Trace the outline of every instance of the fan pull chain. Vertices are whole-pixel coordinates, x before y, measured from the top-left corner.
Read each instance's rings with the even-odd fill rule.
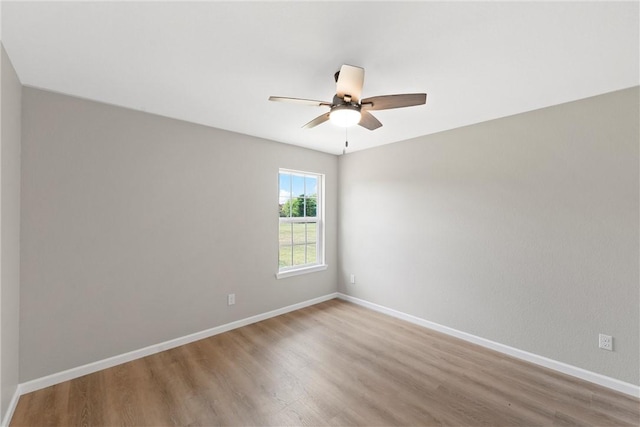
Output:
[[[348,147],[348,129],[349,128],[345,127],[345,146],[343,150],[343,154],[346,154],[346,151]]]

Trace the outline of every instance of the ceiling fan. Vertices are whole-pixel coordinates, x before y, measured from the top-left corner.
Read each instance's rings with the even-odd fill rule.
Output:
[[[369,130],[374,130],[382,126],[381,122],[368,111],[400,108],[426,104],[426,93],[385,95],[361,99],[364,77],[364,68],[344,64],[334,76],[336,81],[336,93],[331,102],[286,97],[270,96],[268,100],[273,101],[294,103],[300,105],[329,107],[330,111],[315,118],[303,126],[303,128],[312,128],[329,120],[333,123],[343,127],[347,127],[357,124]]]

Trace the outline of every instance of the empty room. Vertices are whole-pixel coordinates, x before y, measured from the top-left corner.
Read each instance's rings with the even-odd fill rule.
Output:
[[[1,71],[0,138],[0,416],[1,426],[290,426],[305,425],[408,426],[640,426],[640,1],[309,2],[1,1],[0,6]]]

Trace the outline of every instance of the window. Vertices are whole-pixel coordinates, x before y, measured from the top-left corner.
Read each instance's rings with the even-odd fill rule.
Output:
[[[323,237],[323,207],[322,192],[324,176],[319,174],[280,169],[279,174],[279,266],[277,277],[281,278],[303,273],[325,269],[324,260]]]

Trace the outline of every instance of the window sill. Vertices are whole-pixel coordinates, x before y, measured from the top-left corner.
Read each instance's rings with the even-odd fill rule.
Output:
[[[288,270],[276,273],[276,278],[281,279],[294,276],[306,274],[314,272],[326,270],[328,266],[325,264],[320,265],[315,265],[292,270]]]

